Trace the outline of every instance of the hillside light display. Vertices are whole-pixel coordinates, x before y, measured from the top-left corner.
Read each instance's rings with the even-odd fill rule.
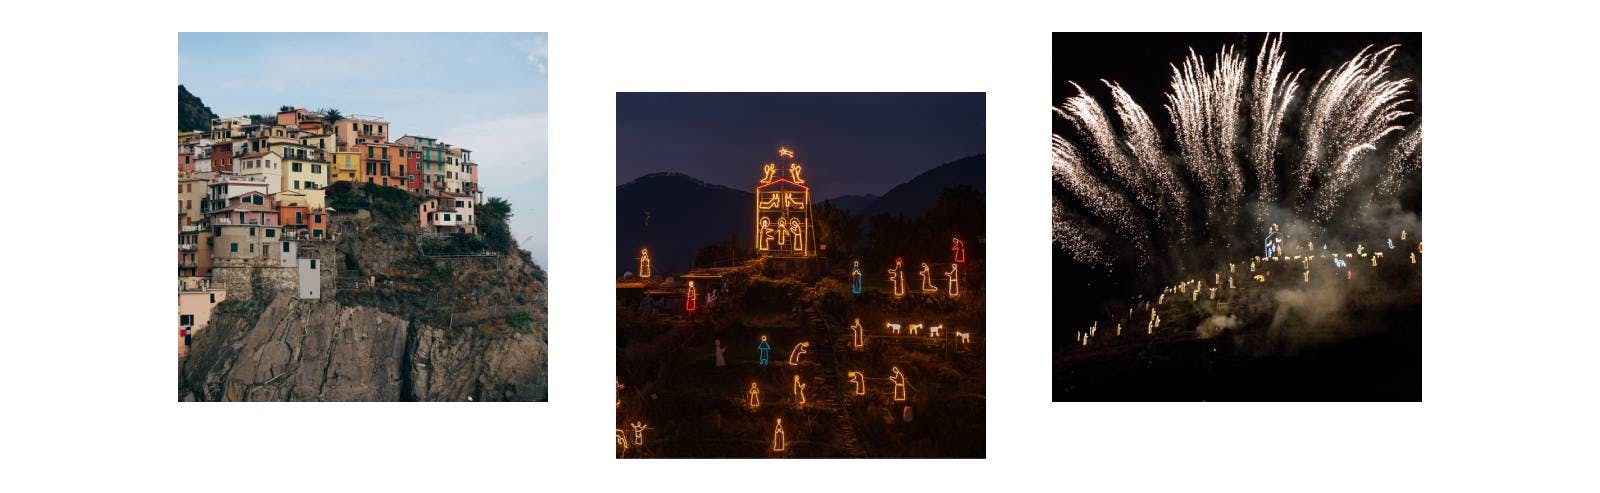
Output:
[[[861,294],[862,290],[862,274],[859,265],[859,259],[852,262],[851,281],[850,279],[852,294],[857,295]]]
[[[854,387],[854,395],[865,395],[865,377],[860,371],[849,371],[848,376]]]
[[[787,177],[777,177],[777,166],[774,162],[765,164],[762,177],[755,190],[756,211],[755,218],[756,249],[760,257],[799,258],[808,258],[816,256],[814,231],[810,218],[810,191],[802,176],[802,165],[794,160],[794,152],[787,148],[779,148],[779,158],[788,160]]]
[[[864,346],[864,330],[860,323],[859,318],[855,318],[851,327],[852,337],[852,347],[859,352]]]
[[[921,282],[921,291],[925,293],[933,293],[938,291],[936,286],[932,282],[932,275],[930,266],[926,262],[922,262],[919,274]]]
[[[747,392],[747,405],[753,410],[759,409],[760,405],[760,391],[756,382],[752,382],[751,386]]]
[[[959,280],[958,264],[951,264],[949,271],[944,273],[947,279],[947,293],[950,298],[955,298],[959,297]]]
[[[898,298],[904,296],[905,292],[905,277],[903,269],[903,259],[898,257],[895,260],[895,266],[888,270],[889,280],[893,288],[893,295]]]
[[[805,341],[796,344],[791,351],[788,362],[790,367],[799,366],[801,361],[801,356],[807,353],[807,349],[810,345],[809,341]]]

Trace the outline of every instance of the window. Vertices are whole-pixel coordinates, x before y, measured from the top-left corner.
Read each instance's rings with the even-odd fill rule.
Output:
[[[209,302],[214,305],[217,301],[216,300],[216,294],[214,293],[210,293],[209,296]]]
[[[310,268],[315,269],[317,268],[317,260],[315,259],[310,259],[309,266]]]
[[[269,229],[265,230],[265,236],[268,238],[274,238],[276,235],[276,230],[272,229]]]
[[[314,221],[317,225],[322,223],[322,215],[320,214],[314,214]]]
[[[320,173],[322,172],[320,164],[313,164],[311,168],[313,174],[314,173]]]
[[[291,170],[294,172],[300,172],[302,171],[301,167],[301,163],[297,162],[293,162],[295,163],[292,163]]]
[[[255,253],[255,248],[256,244],[252,243],[250,244],[249,245],[249,253]]]
[[[303,213],[298,211],[296,212],[295,213],[295,220],[294,224],[302,224],[303,222]]]
[[[282,245],[282,252],[287,253],[290,251],[290,243],[288,242],[283,242]]]
[[[230,252],[235,253],[239,251],[237,247],[237,243],[230,243]]]
[[[194,319],[192,314],[180,314],[180,326],[190,326],[194,325]]]
[[[300,183],[302,183],[298,180],[293,180],[293,185],[294,189],[300,189],[301,187]]]
[[[249,236],[255,236],[256,234],[256,229],[255,227],[251,227],[250,229],[249,227]]]

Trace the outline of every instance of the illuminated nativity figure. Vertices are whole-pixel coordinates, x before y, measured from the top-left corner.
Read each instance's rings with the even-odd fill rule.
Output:
[[[759,408],[760,404],[760,391],[756,383],[752,382],[750,388],[747,392],[747,405],[753,410]]]
[[[759,356],[759,366],[768,366],[768,358],[771,347],[767,340],[767,336],[762,336],[758,346]]]
[[[947,289],[949,297],[954,298],[959,297],[958,264],[951,264],[949,271],[944,273],[947,279]]]
[[[768,162],[764,167],[763,176],[755,190],[756,214],[756,249],[761,257],[809,258],[815,256],[816,251],[812,224],[810,220],[810,191],[802,176],[802,166],[794,160],[794,152],[787,148],[780,148],[779,157],[789,159],[787,177],[776,176],[776,165]]]
[[[688,282],[685,301],[685,309],[688,314],[692,315],[696,308],[697,291],[693,280]]]
[[[919,276],[921,280],[921,291],[925,293],[932,293],[937,292],[937,288],[932,282],[932,275],[930,266],[925,262],[921,264],[921,268],[919,272]]]
[[[907,397],[907,377],[896,367],[892,367],[892,374],[890,379],[894,386],[893,393],[893,401],[905,401]]]
[[[903,258],[895,258],[895,266],[888,271],[889,280],[893,288],[893,293],[896,298],[905,295],[905,278],[903,268]]]
[[[862,293],[862,274],[859,267],[859,260],[855,260],[852,265],[851,278],[851,289],[853,294],[858,295]]]
[[[648,250],[649,249],[641,249],[641,255],[639,259],[639,272],[638,277],[642,279],[647,279],[652,277],[652,265]]]
[[[966,259],[966,251],[964,243],[958,237],[952,237],[952,246],[951,248],[953,261],[957,263],[964,263]]]

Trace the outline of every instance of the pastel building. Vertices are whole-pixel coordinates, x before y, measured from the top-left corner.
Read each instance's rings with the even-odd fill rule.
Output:
[[[365,163],[363,153],[356,151],[335,151],[327,154],[329,158],[329,183],[363,183],[361,176]]]
[[[357,145],[387,143],[389,134],[389,123],[382,118],[356,115],[338,121],[334,126],[334,133],[337,137],[338,151],[354,149]]]
[[[179,322],[178,327],[178,350],[180,358],[186,356],[194,334],[207,327],[215,306],[226,299],[226,290],[211,287],[208,282],[200,279],[180,280],[178,299]]]
[[[322,161],[321,151],[296,144],[272,144],[272,151],[282,154],[283,172],[280,190],[293,190],[303,193],[312,208],[320,209],[325,207],[325,194],[323,190],[328,183],[328,173],[326,163]]]
[[[282,159],[278,154],[267,151],[236,156],[234,164],[235,172],[237,176],[251,179],[265,184],[267,188],[265,193],[270,194],[281,191],[284,180],[284,164]]]
[[[476,205],[473,196],[444,193],[440,195],[424,199],[419,206],[419,225],[422,231],[437,233],[476,233]]]

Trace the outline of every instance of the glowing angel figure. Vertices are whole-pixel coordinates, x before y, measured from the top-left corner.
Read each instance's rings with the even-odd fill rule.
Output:
[[[860,323],[859,318],[855,318],[851,327],[852,337],[852,347],[856,350],[861,350],[864,346],[864,330]]]
[[[775,238],[774,231],[770,223],[768,218],[762,218],[760,222],[761,235],[758,249],[763,250],[769,250],[771,244]]]
[[[902,324],[892,323],[886,323],[886,327],[890,330],[893,335],[900,335],[901,331]]]
[[[644,441],[643,432],[650,427],[642,422],[635,422],[630,424],[633,432],[633,445],[640,446],[644,445]]]
[[[918,335],[920,330],[925,325],[921,324],[911,324],[908,328],[908,335]]]
[[[1209,290],[1208,299],[1211,300],[1215,300],[1215,298],[1216,292],[1218,288],[1214,287],[1212,288],[1208,288]]]
[[[892,374],[889,380],[894,384],[893,397],[893,401],[905,401],[907,397],[907,390],[908,381],[906,376],[896,367],[891,367]]]
[[[641,249],[641,253],[639,259],[639,278],[650,278],[652,275],[652,265],[648,250],[646,249]]]
[[[932,283],[932,279],[931,270],[928,264],[925,262],[921,264],[921,268],[919,272],[919,276],[921,279],[921,291],[925,293],[930,293],[937,292],[937,288]]]
[[[766,163],[763,168],[763,177],[760,181],[761,184],[770,183],[774,178],[776,167],[774,163]]]
[[[768,366],[769,354],[771,348],[767,336],[762,335],[758,346],[759,356],[759,366]]]
[[[947,290],[949,297],[954,298],[959,297],[959,281],[958,264],[951,264],[949,271],[944,273],[947,279]]]
[[[804,184],[805,182],[802,176],[802,168],[801,164],[797,162],[793,162],[789,167],[789,173],[792,182],[796,184]]]
[[[760,391],[756,382],[752,382],[751,386],[747,392],[747,405],[753,410],[760,408]]]
[[[942,329],[942,325],[935,325],[929,327],[930,337],[933,338],[940,338],[940,332]]]
[[[774,433],[773,446],[772,450],[776,452],[781,452],[785,450],[785,433],[782,426],[781,419],[778,417]]]
[[[851,274],[850,274],[852,294],[859,295],[862,291],[862,286],[863,276],[859,267],[859,260],[854,260],[852,266]]]
[[[808,385],[802,382],[799,375],[793,375],[792,393],[796,400],[797,407],[803,407],[807,403],[804,392],[807,386]]]
[[[848,376],[854,387],[854,395],[865,395],[865,377],[861,372],[855,371],[848,372]]]
[[[905,295],[905,282],[903,268],[903,259],[897,257],[895,261],[895,266],[888,270],[889,279],[893,288],[893,296],[898,297]]]
[[[808,353],[809,343],[807,340],[806,342],[801,342],[795,345],[790,354],[788,364],[792,367],[800,365],[801,356]]]
[[[966,252],[964,242],[956,237],[952,237],[952,245],[951,249],[954,263],[964,263],[966,259]]]
[[[693,280],[688,282],[685,303],[686,313],[687,311],[691,316],[696,309],[697,291]]]

